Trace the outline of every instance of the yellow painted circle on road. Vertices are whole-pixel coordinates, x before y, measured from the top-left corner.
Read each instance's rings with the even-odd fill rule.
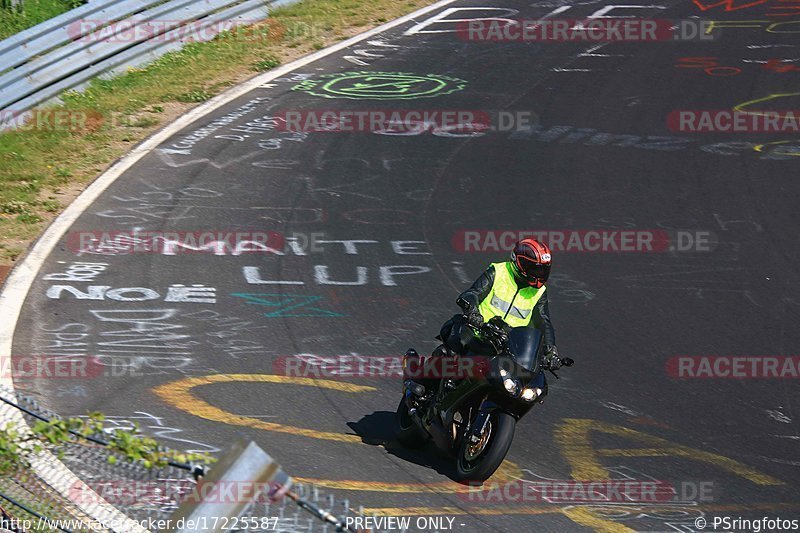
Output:
[[[775,100],[796,98],[800,96],[800,92],[795,92],[793,93],[782,93],[772,94],[765,97],[755,99],[738,104],[733,107],[734,111],[736,111],[752,115],[765,116],[769,113],[775,113],[776,111],[768,109],[752,109],[754,106],[768,102],[774,102]],[[784,118],[788,115],[778,113],[778,117]],[[792,109],[792,105],[788,105],[785,109]]]
[[[451,481],[432,483],[401,483],[352,480],[332,480],[308,478],[296,478],[303,483],[309,483],[332,489],[359,491],[390,492],[397,493],[420,493],[427,492],[452,494],[486,490],[486,487],[472,487]],[[505,460],[491,478],[491,483],[501,484],[521,479],[522,473],[516,463]]]
[[[314,430],[270,422],[251,417],[234,414],[212,405],[193,394],[193,390],[198,387],[222,383],[262,383],[285,384],[316,387],[348,393],[372,392],[378,390],[373,387],[354,384],[340,381],[265,374],[216,374],[207,376],[190,377],[160,385],[153,389],[156,395],[171,406],[198,417],[217,422],[330,441],[361,444],[363,439],[359,435]],[[353,480],[334,480],[295,478],[301,482],[311,483],[329,488],[339,489],[403,493],[448,493],[467,492],[478,489],[450,481],[434,483],[394,483]],[[504,461],[491,480],[501,483],[521,478],[522,473],[518,466],[510,461]]]
[[[171,406],[196,416],[212,421],[325,440],[360,443],[362,439],[356,435],[314,430],[269,422],[252,417],[237,415],[214,406],[192,394],[193,389],[202,386],[221,383],[272,383],[310,386],[350,393],[368,392],[378,390],[373,387],[353,384],[339,381],[263,374],[218,374],[206,376],[185,378],[153,388],[156,395]]]

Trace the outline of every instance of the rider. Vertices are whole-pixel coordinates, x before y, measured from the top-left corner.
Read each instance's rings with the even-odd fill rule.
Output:
[[[548,297],[545,284],[549,277],[552,260],[551,252],[547,245],[537,240],[528,238],[517,242],[511,254],[510,261],[491,264],[471,286],[459,296],[456,303],[464,310],[464,315],[456,315],[445,323],[439,336],[448,348],[457,353],[463,353],[475,337],[469,325],[478,327],[493,317],[499,316],[511,327],[535,327],[543,333],[545,365],[554,369],[561,365],[555,342],[555,333],[550,319]]]

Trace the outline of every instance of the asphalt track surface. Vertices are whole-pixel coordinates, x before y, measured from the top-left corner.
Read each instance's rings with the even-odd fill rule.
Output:
[[[16,382],[64,416],[100,409],[122,426],[132,419],[170,446],[200,451],[222,449],[241,434],[258,442],[294,476],[315,480],[356,503],[384,513],[455,517],[454,528],[461,531],[692,530],[697,517],[800,518],[800,403],[796,379],[675,378],[667,364],[675,356],[781,356],[797,354],[799,329],[797,134],[670,132],[665,117],[675,109],[728,109],[742,103],[776,109],[797,109],[800,72],[764,68],[770,58],[800,62],[797,34],[766,32],[767,23],[796,20],[777,16],[770,2],[739,9],[735,2],[703,10],[691,2],[656,2],[646,8],[617,9],[613,14],[670,19],[761,20],[725,30],[713,41],[591,44],[467,42],[452,32],[406,34],[413,21],[300,69],[231,102],[175,135],[125,173],[80,217],[40,271],[16,328],[14,354],[128,356],[136,376]],[[434,451],[406,452],[391,440],[391,419],[400,395],[399,378],[353,377],[303,381],[281,376],[285,357],[397,356],[410,346],[430,351],[440,324],[454,312],[454,297],[491,261],[503,260],[505,252],[464,253],[458,246],[461,230],[623,230],[683,232],[709,237],[713,245],[648,253],[555,251],[550,303],[560,350],[578,362],[551,384],[550,396],[520,423],[506,464],[495,480],[659,480],[689,491],[673,502],[591,505],[580,502],[475,502],[458,495],[449,461]],[[533,112],[540,129],[467,135],[390,135],[368,132],[291,134],[270,127],[268,117],[295,110],[472,110]],[[132,253],[128,250],[75,245],[79,232],[128,232],[139,231],[272,231],[285,236],[318,234],[317,239],[376,241],[319,244],[320,251],[273,253]],[[510,8],[518,12],[470,11],[460,15],[539,18],[568,3],[457,2],[448,7]],[[44,279],[76,262],[107,263],[104,271],[80,280]],[[214,303],[176,302],[174,284],[212,286]],[[359,72],[429,75],[435,80],[349,78],[339,75]],[[682,57],[714,58],[725,71],[675,67]],[[580,2],[559,16],[575,18],[598,12],[604,2]],[[237,110],[243,115],[203,136],[192,133]],[[94,297],[80,299],[57,285],[71,286]],[[699,502],[691,486],[711,490]],[[454,29],[440,24],[422,30]]]

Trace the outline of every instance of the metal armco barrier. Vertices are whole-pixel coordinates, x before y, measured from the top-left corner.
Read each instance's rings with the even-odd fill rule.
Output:
[[[100,0],[95,0],[0,42],[0,130],[13,125],[17,116],[57,97],[64,91],[79,89],[98,76],[110,75],[151,62],[167,52],[179,49],[200,34],[206,40],[226,29],[268,18],[269,10],[278,6],[294,3],[298,0]],[[131,31],[136,25],[141,31]]]
[[[232,446],[215,466],[210,473],[201,480],[200,487],[211,487],[210,491],[198,490],[198,501],[187,501],[173,514],[171,531],[178,533],[188,533],[199,530],[214,532],[222,532],[230,529],[230,520],[220,520],[224,518],[237,519],[253,501],[267,496],[253,487],[262,485],[273,484],[284,487],[288,490],[292,484],[292,480],[268,454],[251,441],[239,441]],[[252,484],[249,491],[245,490],[245,484]],[[226,494],[234,494],[235,498],[227,498]],[[242,492],[250,492],[244,498]]]
[[[340,518],[338,511],[324,508],[304,495],[304,486],[295,484],[277,462],[254,442],[242,439],[234,444],[208,474],[201,477],[192,495],[185,496],[185,500],[171,516],[166,530],[176,533],[192,533],[196,531],[219,533],[242,530],[264,530],[297,533],[304,531],[317,531],[354,532],[353,528],[346,525],[347,517],[352,511],[347,500],[340,510],[346,518]],[[301,510],[306,513],[307,524],[301,524],[299,517]],[[329,499],[329,508],[335,507],[332,495]],[[287,513],[287,508],[293,503],[297,507]],[[270,501],[279,502],[275,513],[276,504],[271,507]]]

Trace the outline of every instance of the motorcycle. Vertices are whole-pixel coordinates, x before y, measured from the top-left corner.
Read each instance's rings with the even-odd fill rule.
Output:
[[[538,330],[525,327],[512,329],[499,317],[494,317],[479,327],[467,324],[467,316],[461,316],[477,340],[463,356],[451,352],[443,345],[437,348],[429,359],[423,360],[412,347],[403,358],[403,397],[396,411],[395,430],[397,439],[404,447],[419,448],[432,439],[436,446],[456,458],[456,479],[461,482],[483,482],[493,474],[503,461],[512,443],[516,424],[535,405],[542,402],[549,391],[545,371],[549,371],[558,379],[555,369],[573,365],[573,359],[551,356],[549,365],[544,363],[542,335]],[[458,369],[457,378],[419,379],[419,368]]]

